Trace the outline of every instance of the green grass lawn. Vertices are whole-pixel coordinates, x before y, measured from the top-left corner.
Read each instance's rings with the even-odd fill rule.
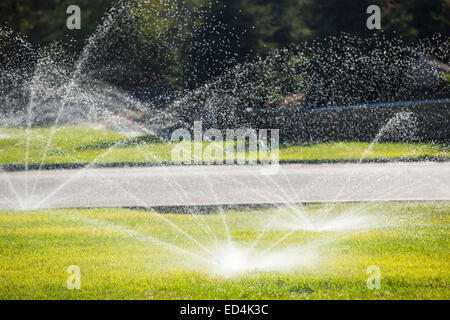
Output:
[[[97,130],[85,127],[58,127],[47,149],[47,145],[52,134],[52,128],[34,128],[29,130],[14,128],[0,129],[0,164],[45,164],[90,163],[94,161],[100,163],[141,162],[172,162],[171,152],[174,147],[174,143],[159,141],[153,137],[146,136],[136,137],[127,137],[122,134],[106,130]],[[368,159],[390,158],[390,159],[436,157],[450,158],[450,150],[448,146],[437,144],[411,143],[378,143],[370,147],[370,143],[360,142],[339,142],[335,143],[325,143],[301,146],[283,146],[280,151],[280,160],[284,161],[295,160],[317,160]]]
[[[449,244],[450,202],[422,203],[402,203],[342,204],[331,206],[324,205],[245,211],[229,211],[213,215],[160,215],[153,212],[116,209],[74,210],[51,210],[27,212],[0,212],[0,299],[446,299],[450,298],[449,267],[450,255]],[[290,256],[307,261],[282,271],[272,269],[225,274],[217,271],[219,267],[209,261],[210,254],[220,254],[218,248],[228,241],[228,233],[236,247],[250,247],[255,243],[255,251],[260,253],[276,244],[269,252],[275,254],[289,248],[310,248],[306,251],[295,250],[287,257],[273,256],[276,263],[284,263]],[[378,223],[365,225],[377,227],[350,231],[289,231],[273,222],[291,214],[301,212],[315,218],[326,210],[330,210],[329,217],[371,217]],[[81,270],[81,290],[66,289],[67,267],[76,264]],[[367,267],[377,265],[381,272],[381,290],[370,290],[367,286]]]

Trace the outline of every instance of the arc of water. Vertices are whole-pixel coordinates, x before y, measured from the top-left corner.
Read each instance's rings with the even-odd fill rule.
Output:
[[[286,240],[296,232],[297,230],[294,229],[289,232],[288,232],[281,238],[268,247],[261,255],[265,254]],[[360,204],[359,208],[363,208],[365,210],[359,210],[360,213],[366,211],[370,208],[374,206],[378,205],[378,201],[373,201],[371,206],[366,204],[368,203]],[[390,187],[385,193],[385,194],[392,193],[392,189],[394,189],[394,187]],[[411,185],[405,185],[400,189],[411,189]],[[358,208],[354,209],[354,213],[358,212]],[[418,188],[418,185],[414,187]],[[358,231],[361,232],[365,232],[363,231]],[[336,204],[335,202],[334,207]]]
[[[55,190],[46,197],[40,201],[37,205],[33,207],[38,208],[49,199],[56,194],[80,175],[83,171],[88,169],[94,166],[99,159],[100,158],[105,156],[111,152],[113,150],[118,147],[122,144],[124,144],[131,138],[124,140],[116,142],[113,146],[102,154],[95,158],[93,162],[77,172],[77,174],[73,175],[71,178],[61,185]],[[197,241],[191,237],[192,236],[185,234],[188,236],[192,238],[192,240]],[[179,228],[178,226],[174,225],[174,226]],[[203,247],[203,248],[207,250],[207,249]]]
[[[197,221],[204,232],[209,236],[211,240],[216,242],[217,244],[217,238],[213,232],[212,231],[209,225],[201,215],[195,214],[193,215]],[[180,184],[175,179],[170,176],[168,177],[170,177],[173,184],[173,185],[177,187],[179,191],[175,190],[176,193],[177,191],[177,196],[181,194],[181,198],[185,200],[187,199],[187,195],[186,193]],[[168,170],[167,168],[163,167],[163,170]],[[163,179],[167,179],[165,175]]]
[[[209,254],[213,257],[215,257],[214,253],[208,249],[196,239],[188,233],[183,229],[168,219],[166,218],[161,214],[156,213],[156,216],[160,219],[174,228],[183,235],[195,243],[203,250]],[[131,193],[126,189],[124,188],[119,184],[114,184],[118,187],[127,194],[127,195],[140,202],[145,203],[145,201],[139,197]],[[111,180],[107,178],[110,182],[112,182]],[[146,207],[151,207],[147,205],[146,205]]]
[[[126,8],[120,0],[119,5],[123,5],[117,9],[117,7],[112,7],[106,15],[105,19],[101,25],[97,27],[96,32],[88,38],[87,44],[84,48],[75,66],[75,69],[71,76],[68,84],[65,88],[65,93],[63,97],[62,102],[57,114],[54,125],[50,134],[49,139],[44,150],[43,156],[38,170],[41,171],[44,163],[47,157],[49,148],[53,140],[53,138],[57,130],[57,126],[63,111],[65,108],[70,94],[76,83],[76,78],[80,77],[84,65],[88,60],[91,51],[94,47],[96,42],[107,34],[114,25],[115,14],[119,15],[121,13],[125,12]],[[32,189],[34,190],[36,186],[36,181]]]
[[[381,199],[384,195],[389,194],[398,194],[404,190],[406,190],[405,189],[410,191],[419,189],[421,187],[416,184],[405,184],[400,188],[395,188],[395,186],[392,186],[388,188],[382,193],[380,195]],[[373,201],[361,203],[357,206],[353,208],[352,212],[350,212],[350,215],[354,213],[357,214],[367,211],[372,208],[377,206],[379,202],[380,201]]]
[[[30,136],[30,132],[32,125],[33,111],[35,104],[35,97],[36,93],[35,89],[37,77],[40,76],[40,71],[42,67],[42,57],[40,57],[34,72],[33,77],[30,84],[30,100],[28,105],[26,123],[27,128],[26,129],[26,148],[25,161],[26,181],[25,185],[26,191],[26,201],[28,201],[30,195],[29,192],[29,185],[28,187],[29,181],[28,176],[29,166]],[[34,194],[34,186],[32,192]]]
[[[38,208],[49,199],[56,194],[75,179],[85,170],[86,170],[90,167],[91,167],[96,163],[94,162],[80,170],[64,183],[55,190],[49,195],[42,200],[36,205],[33,207]],[[172,225],[173,227],[178,228],[180,232],[192,239],[192,240],[198,242],[183,230],[182,229],[165,218],[163,218],[166,222]],[[126,192],[135,199],[142,201],[142,199],[137,198],[135,195],[131,194],[125,189],[122,186],[118,185],[116,185]],[[203,248],[204,250],[209,251],[209,250],[204,247],[200,244]],[[111,152],[112,148],[108,151],[104,153]],[[104,156],[105,154],[101,155]]]
[[[250,248],[253,250],[255,249],[256,245],[260,239],[261,239],[264,234],[265,230],[263,230],[258,237],[253,243]],[[294,204],[293,204],[288,201],[287,203],[289,208],[293,210],[295,210],[295,208]],[[257,192],[252,189],[250,189],[251,192],[259,197],[264,196]],[[286,202],[285,199],[280,196],[277,196],[278,199],[283,202]],[[247,187],[247,186],[243,184],[243,183],[236,179],[235,180],[235,181],[243,186]],[[268,191],[267,190],[266,195],[272,195],[273,197],[273,194]],[[231,237],[229,241],[231,244],[232,242]],[[260,181],[265,184],[267,183],[264,181]],[[273,178],[271,178],[273,183],[277,184],[273,181]],[[278,184],[278,188],[280,188]],[[250,170],[249,168],[246,169]],[[262,177],[259,178],[262,179]]]
[[[18,193],[15,187],[10,180],[6,173],[6,170],[0,167],[0,171],[7,176],[9,186],[13,192],[22,209],[25,208],[21,198]],[[19,35],[15,35],[14,39],[19,42],[30,52],[34,53],[34,49],[33,46]],[[29,139],[29,133],[27,130],[26,153],[25,166],[28,167],[28,161]],[[9,31],[0,26],[0,32],[7,36],[13,34],[13,31]],[[30,100],[32,105],[34,98],[34,90],[32,89],[30,93]],[[28,198],[28,182],[26,182],[25,190],[26,194],[26,198]],[[32,78],[32,82],[34,81],[37,75],[36,72],[37,68],[34,73]],[[29,122],[27,118],[27,124]]]
[[[345,189],[350,181],[350,180],[354,175],[356,171],[357,168],[361,165],[363,160],[365,159],[368,154],[368,153],[372,151],[375,144],[379,142],[379,141],[385,133],[388,128],[393,124],[393,120],[396,118],[399,113],[396,113],[380,130],[379,132],[363,154],[356,165],[348,176],[342,187],[340,189],[333,202],[336,202],[342,194]],[[327,207],[325,211],[325,217],[323,218],[326,218],[330,210],[330,205],[327,205]],[[333,205],[331,205],[331,208],[333,208]]]
[[[112,227],[122,234],[126,234],[135,239],[140,241],[147,242],[152,242],[163,246],[168,248],[172,250],[195,258],[212,264],[216,264],[215,261],[203,256],[201,256],[195,253],[172,244],[150,236],[146,234],[118,225],[109,221],[102,220],[82,217],[82,221],[93,226],[97,227],[98,225],[103,226]],[[79,216],[72,215],[73,218],[79,220]]]

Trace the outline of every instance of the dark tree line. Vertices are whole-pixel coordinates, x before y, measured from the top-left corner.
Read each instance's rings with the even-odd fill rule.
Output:
[[[448,37],[450,30],[450,0],[235,0],[170,0],[164,1],[142,0],[131,17],[117,19],[126,22],[125,26],[112,32],[109,46],[105,43],[108,50],[102,50],[93,61],[98,67],[100,60],[109,61],[98,72],[104,74],[107,80],[123,85],[148,86],[153,83],[165,83],[185,88],[197,87],[236,64],[269,54],[272,50],[297,46],[311,39],[327,37],[345,32],[363,37],[378,31],[371,31],[366,28],[366,8],[373,3],[382,7],[382,29],[388,33],[394,33],[409,42],[438,33]],[[85,46],[88,38],[96,29],[110,8],[120,0],[77,0],[76,4],[82,8],[82,30],[66,30],[66,9],[74,0],[1,0],[0,5],[0,24],[22,34],[34,45],[44,47],[56,41],[70,44],[69,49],[78,55]]]

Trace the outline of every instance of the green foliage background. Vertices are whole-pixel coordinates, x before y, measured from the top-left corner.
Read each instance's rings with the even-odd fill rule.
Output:
[[[115,49],[110,55],[126,55],[133,51],[138,53],[139,59],[129,59],[134,64],[121,64],[122,70],[116,70],[116,74],[105,73],[109,81],[128,86],[146,86],[150,83],[160,82],[172,84],[185,88],[197,87],[234,65],[258,56],[264,56],[272,50],[297,46],[313,38],[330,36],[344,32],[364,36],[374,32],[366,28],[367,15],[366,10],[369,5],[376,4],[382,8],[382,29],[388,33],[393,32],[409,41],[439,33],[447,37],[450,32],[450,0],[393,0],[391,8],[386,0],[277,0],[170,0],[171,5],[183,12],[195,14],[161,18],[156,12],[162,13],[165,6],[158,1],[148,0],[144,5],[152,8],[129,24],[132,29],[122,31],[129,34],[137,31],[143,36],[132,39],[133,43],[115,41]],[[38,46],[46,46],[55,41],[70,43],[70,48],[76,53],[80,53],[88,37],[93,33],[105,14],[118,0],[77,0],[76,4],[82,8],[82,30],[66,30],[66,8],[75,2],[71,0],[1,0],[0,5],[0,24],[26,36],[29,41]],[[181,24],[180,19],[184,19],[189,35],[181,35],[176,26]],[[158,40],[172,44],[162,51]],[[127,81],[118,76],[128,70]],[[200,15],[194,11],[204,9],[209,13]],[[221,27],[213,30],[212,25]],[[110,63],[118,65],[117,60]],[[117,50],[121,45],[123,50]]]

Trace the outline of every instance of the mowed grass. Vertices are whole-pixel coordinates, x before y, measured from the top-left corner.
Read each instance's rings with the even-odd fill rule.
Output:
[[[267,223],[288,213],[287,209],[282,208],[247,211],[228,211],[222,214],[204,215],[181,215],[173,214],[159,215],[154,212],[117,209],[74,210],[51,210],[27,212],[0,212],[0,299],[445,299],[450,299],[449,267],[450,255],[449,246],[450,202],[418,203],[402,203],[340,204],[331,206],[321,205],[309,205],[295,209],[312,216],[330,209],[330,215],[356,217],[349,212],[378,217],[383,223],[372,229],[337,232],[290,231],[270,228],[262,232]],[[312,244],[317,257],[306,264],[292,267],[288,270],[249,271],[241,274],[223,274],[215,272],[215,266],[194,255],[208,259],[210,251],[217,253],[216,246],[227,242],[226,222],[234,246],[250,247],[259,238],[254,250],[262,252],[279,241],[272,250]],[[67,290],[66,285],[68,276],[67,267],[77,264],[81,271],[81,290]],[[381,272],[381,289],[370,290],[367,286],[367,267],[377,265]]]
[[[0,129],[0,164],[8,165],[17,164],[59,164],[82,163],[112,163],[135,162],[168,163],[172,162],[172,151],[175,144],[168,141],[161,141],[154,137],[149,136],[129,137],[116,132],[78,126],[76,127],[34,128],[27,130],[20,128],[6,128]],[[372,145],[365,142],[337,142],[335,143],[323,143],[308,145],[292,145],[280,147],[280,161],[318,160],[369,159],[387,159],[439,157],[450,158],[450,149],[448,145],[419,143],[379,143]],[[247,157],[253,159],[259,158],[257,154],[249,155],[238,154],[237,158]],[[203,148],[209,147],[209,143],[204,143]],[[215,156],[203,159],[207,161]]]

